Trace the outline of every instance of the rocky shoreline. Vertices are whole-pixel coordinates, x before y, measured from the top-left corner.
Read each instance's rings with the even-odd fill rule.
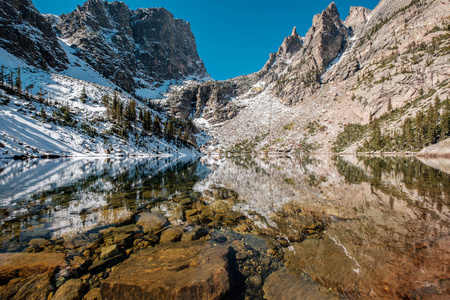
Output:
[[[70,236],[48,239],[38,238],[32,239],[25,245],[10,244],[7,251],[19,251],[0,254],[0,299],[143,299],[238,299],[279,299],[279,282],[270,278],[282,277],[289,281],[303,281],[314,287],[313,283],[293,275],[273,273],[283,269],[281,245],[268,235],[256,236],[258,230],[246,216],[231,209],[237,200],[236,193],[223,187],[203,192],[185,192],[164,201],[170,208],[167,218],[162,213],[152,211],[162,199],[149,195],[154,201],[114,226]],[[332,296],[329,291],[320,291],[316,288],[318,295]]]

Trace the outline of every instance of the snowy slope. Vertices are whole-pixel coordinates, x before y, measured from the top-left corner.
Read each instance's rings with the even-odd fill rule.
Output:
[[[107,95],[111,97],[117,91],[118,98],[125,104],[134,99],[137,103],[137,110],[149,110],[152,115],[157,115],[162,121],[166,120],[165,114],[150,109],[127,93],[121,92],[117,86],[107,80],[83,61],[72,54],[73,50],[60,39],[60,43],[70,61],[69,68],[61,72],[53,71],[48,72],[29,65],[25,62],[0,48],[0,63],[4,68],[4,74],[14,73],[14,77],[20,67],[23,93],[29,93],[35,95],[41,94],[46,103],[25,100],[8,94],[1,89],[0,122],[0,158],[10,158],[16,156],[38,157],[51,155],[64,156],[145,155],[188,155],[199,154],[194,148],[181,148],[173,143],[152,135],[143,137],[139,136],[141,128],[137,128],[136,136],[130,133],[128,141],[108,133],[113,124],[104,120],[106,109],[101,100],[102,96]],[[46,123],[40,118],[42,109],[48,117],[55,113],[63,105],[68,105],[77,123],[77,128]],[[98,136],[93,138],[81,129],[81,124],[90,128],[99,134],[107,134],[109,139]],[[84,103],[79,100],[84,88],[88,100]]]

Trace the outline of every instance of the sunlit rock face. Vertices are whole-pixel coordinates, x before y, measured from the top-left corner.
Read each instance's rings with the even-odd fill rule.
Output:
[[[197,52],[195,40],[188,22],[180,19],[175,19],[171,13],[163,8],[151,8],[132,10],[124,3],[115,1],[110,3],[98,0],[89,0],[70,14],[62,15],[55,25],[61,36],[74,50],[76,55],[80,57],[106,78],[112,81],[127,91],[133,91],[139,88],[144,88],[166,80],[172,80],[183,79],[189,76],[206,77],[207,73],[203,63]]]
[[[316,281],[351,298],[368,297],[383,298],[426,297],[432,294],[443,294],[449,291],[443,280],[449,270],[442,265],[448,265],[450,258],[448,247],[450,242],[449,235],[450,211],[448,205],[450,190],[448,174],[426,166],[413,158],[393,158],[319,157],[310,161],[291,159],[237,159],[212,161],[208,162],[217,169],[205,180],[197,185],[200,190],[209,185],[221,185],[236,191],[240,197],[234,207],[252,218],[256,227],[255,232],[276,237],[284,248],[286,264],[292,270],[305,272]]]

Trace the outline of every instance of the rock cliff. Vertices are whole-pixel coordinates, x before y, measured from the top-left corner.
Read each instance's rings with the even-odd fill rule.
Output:
[[[310,148],[322,152],[330,152],[339,134],[351,123],[366,124],[381,117],[381,132],[388,134],[397,133],[407,117],[413,117],[421,110],[427,110],[437,97],[441,100],[440,111],[449,97],[449,38],[450,2],[415,0],[410,1],[382,0],[372,11],[362,7],[352,7],[345,21],[341,20],[336,6],[333,2],[323,11],[313,18],[312,26],[303,38],[299,36],[296,29],[285,39],[277,52],[270,54],[269,60],[259,72],[219,83],[226,86],[228,82],[235,82],[238,88],[234,94],[230,94],[227,101],[222,101],[222,109],[203,117],[210,120],[226,120],[221,124],[208,129],[213,136],[220,138],[218,147],[222,149],[234,149],[244,141],[256,151],[296,151]],[[346,152],[354,152],[365,139],[372,135],[368,126],[363,133],[345,146]],[[201,105],[196,111],[210,111],[206,100],[206,107]]]
[[[191,76],[206,77],[207,73],[203,63],[199,57],[196,48],[195,39],[191,31],[189,23],[179,19],[174,19],[173,15],[164,8],[152,8],[132,10],[122,2],[109,2],[98,0],[89,0],[70,14],[62,15],[56,25],[61,37],[75,50],[75,54],[87,62],[100,73],[127,91],[148,87],[166,80],[181,79]]]
[[[67,56],[59,44],[51,25],[36,9],[30,0],[5,0],[0,2],[0,47],[15,55],[26,60],[30,64],[45,69],[53,68],[61,70],[66,68],[68,63]]]

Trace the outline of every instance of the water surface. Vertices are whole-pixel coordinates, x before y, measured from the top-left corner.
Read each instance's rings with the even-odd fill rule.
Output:
[[[1,161],[0,174],[1,251],[20,251],[26,248],[28,240],[38,237],[53,239],[67,235],[91,232],[130,220],[138,211],[147,210],[163,212],[173,224],[184,224],[187,220],[172,200],[181,195],[209,203],[220,201],[231,201],[233,210],[242,214],[250,221],[244,226],[231,227],[231,230],[247,236],[263,237],[279,255],[286,270],[337,292],[344,298],[421,298],[448,293],[450,278],[450,229],[450,176],[445,167],[449,162],[434,160],[422,162],[412,157],[391,157],[321,156],[317,157],[204,157],[200,159],[123,159],[119,160],[99,159],[70,159],[23,161]],[[204,228],[210,228],[225,225],[204,223]]]

